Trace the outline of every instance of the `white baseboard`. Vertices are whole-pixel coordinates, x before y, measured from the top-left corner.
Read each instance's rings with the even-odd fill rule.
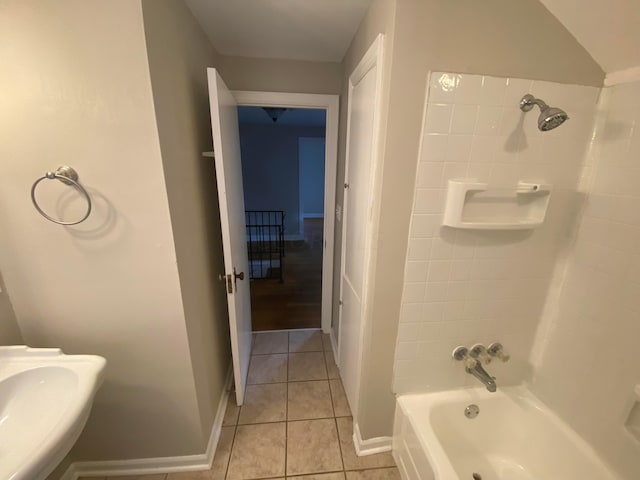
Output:
[[[222,394],[221,394],[206,451],[200,454],[170,457],[144,458],[138,459],[103,461],[84,461],[72,463],[60,480],[76,480],[80,477],[98,477],[128,475],[141,475],[174,472],[182,472],[206,470],[211,468],[213,460],[220,436],[223,421],[233,378],[233,371],[230,367]]]
[[[363,440],[361,436],[358,424],[354,422],[354,427],[353,440],[357,456],[365,456],[380,453],[392,451],[392,437],[388,436],[371,438],[372,439]]]

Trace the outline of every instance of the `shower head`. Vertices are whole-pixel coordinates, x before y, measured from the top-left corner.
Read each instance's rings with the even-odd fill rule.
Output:
[[[551,130],[559,126],[569,118],[566,112],[561,109],[553,107],[549,107],[546,103],[530,94],[526,94],[520,101],[520,109],[525,112],[530,111],[537,104],[541,111],[538,120],[538,130],[545,131]]]

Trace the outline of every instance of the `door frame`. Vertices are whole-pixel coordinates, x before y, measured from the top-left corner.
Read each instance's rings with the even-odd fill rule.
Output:
[[[277,107],[292,108],[322,109],[326,110],[326,126],[325,137],[326,141],[325,158],[325,185],[323,238],[324,242],[322,278],[321,326],[323,333],[329,334],[331,330],[333,286],[333,278],[335,215],[335,202],[338,150],[339,95],[251,91],[231,91],[239,106]]]

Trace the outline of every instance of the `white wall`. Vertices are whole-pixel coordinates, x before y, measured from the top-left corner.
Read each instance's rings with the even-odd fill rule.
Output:
[[[394,388],[397,393],[438,390],[477,384],[477,380],[464,372],[463,365],[450,357],[455,346],[501,341],[512,357],[508,364],[492,363],[489,369],[500,385],[522,382],[530,374],[529,355],[558,251],[566,240],[565,230],[575,215],[571,208],[585,150],[588,145],[599,88],[518,79],[444,73],[431,73],[423,130],[420,158],[417,169],[394,374]],[[519,180],[553,184],[553,190],[546,222],[536,230],[512,231],[478,231],[453,229],[442,225],[448,179],[466,177],[489,183],[489,188],[513,189]],[[519,100],[528,92],[568,111],[570,120],[554,131],[540,132],[537,127],[538,109],[525,114],[519,110]]]
[[[240,134],[245,210],[285,210],[285,234],[295,237],[302,233],[300,222],[300,203],[298,145],[299,138],[304,137],[325,138],[326,127],[281,125],[275,124],[240,124]]]
[[[0,152],[7,181],[0,190],[0,265],[25,342],[33,346],[61,347],[68,353],[94,353],[107,357],[106,379],[95,400],[93,412],[73,454],[74,458],[93,460],[202,453],[209,432],[203,432],[191,361],[150,82],[140,2],[125,0],[5,0],[0,7],[0,64],[4,65],[0,85]],[[75,167],[95,204],[89,220],[75,227],[64,227],[48,222],[30,204],[29,191],[34,180],[61,163]],[[55,181],[43,184],[43,207],[56,214],[64,209],[64,203],[55,203],[72,191]]]
[[[640,360],[638,356],[640,296],[640,193],[637,186],[640,181],[640,82],[604,88],[598,111],[600,120],[592,147],[592,155],[585,176],[591,175],[591,185],[583,190],[585,208],[564,268],[559,270],[556,282],[562,286],[542,322],[537,349],[539,353],[533,391],[573,426],[626,479],[640,478],[640,445],[625,429],[624,424],[633,402],[633,388],[640,383]]]

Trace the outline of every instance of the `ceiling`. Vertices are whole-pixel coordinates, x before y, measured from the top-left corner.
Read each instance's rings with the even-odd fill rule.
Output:
[[[324,127],[326,123],[326,112],[322,109],[287,109],[278,119],[275,125],[280,126],[305,126]],[[242,106],[238,108],[238,121],[242,124],[260,124],[273,125],[274,123],[267,113],[260,107],[248,107]]]
[[[338,62],[342,59],[361,21],[368,10],[371,0],[185,0],[218,52],[224,55],[249,57]]]
[[[591,55],[606,73],[610,73],[634,67],[640,66],[640,0],[607,0],[601,1],[569,0],[539,0],[552,13]]]

